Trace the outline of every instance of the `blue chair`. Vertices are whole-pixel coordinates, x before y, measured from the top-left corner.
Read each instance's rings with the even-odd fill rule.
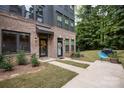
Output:
[[[98,53],[100,59],[104,59],[108,58],[108,55],[105,53],[101,51]]]

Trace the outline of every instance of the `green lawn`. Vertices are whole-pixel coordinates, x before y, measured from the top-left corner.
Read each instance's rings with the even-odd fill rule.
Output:
[[[99,59],[98,54],[99,50],[88,50],[86,51],[81,51],[81,55],[82,54],[85,56],[78,59],[85,61],[93,62]]]
[[[71,65],[83,68],[86,68],[90,65],[87,64],[74,62],[74,61],[62,60],[58,60],[56,61],[60,62]]]
[[[21,88],[35,88],[39,87],[40,89],[40,87],[45,88],[57,88],[61,87],[74,77],[78,74],[77,73],[69,71],[59,67],[46,63],[43,63],[41,67],[42,69],[42,67],[45,68],[40,71],[35,73],[30,74],[26,74],[19,76],[16,77],[11,79],[5,80],[0,82],[0,88],[4,87],[9,88],[18,88],[16,87]]]
[[[118,50],[117,52],[119,59],[120,63],[121,61],[122,64],[124,68],[124,50]]]
[[[77,58],[77,59],[85,61],[94,62],[95,60],[99,60],[98,53],[100,50],[89,50],[85,51],[81,51],[81,54],[85,55],[83,56],[85,57]],[[118,53],[119,60],[122,64],[124,67],[124,50],[117,50],[117,55]]]

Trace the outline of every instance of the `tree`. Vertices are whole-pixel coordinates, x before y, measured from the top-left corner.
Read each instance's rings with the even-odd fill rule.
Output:
[[[76,27],[77,39],[77,45],[79,45],[79,49],[81,50],[88,49],[98,49],[106,47],[111,48],[119,49],[123,49],[124,47],[124,36],[123,38],[124,32],[124,25],[123,27],[124,21],[124,6],[107,6],[109,5],[103,6],[99,5],[94,7],[87,5],[89,6],[81,6],[81,7],[78,11],[77,17],[81,20],[77,23]]]

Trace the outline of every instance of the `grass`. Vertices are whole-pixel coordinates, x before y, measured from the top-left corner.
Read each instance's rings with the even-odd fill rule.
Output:
[[[46,63],[43,63],[41,67],[41,68],[45,68],[40,71],[35,73],[29,74],[24,74],[20,76],[18,76],[14,78],[2,81],[0,81],[0,87],[3,88],[1,87],[10,88],[42,88],[40,87],[45,88],[57,88],[61,87],[74,77],[78,74],[77,73],[69,71],[59,67]]]
[[[117,52],[119,60],[122,64],[124,68],[124,50],[118,50]]]
[[[56,61],[60,62],[71,65],[83,68],[86,68],[90,65],[87,64],[74,62],[74,61],[62,60],[58,60]]]
[[[84,61],[93,62],[97,60],[99,60],[98,53],[100,50],[88,50],[84,51],[80,51],[82,52],[80,53],[84,55],[84,57],[78,58],[77,59]],[[122,64],[124,68],[124,50],[116,50],[118,55],[119,60]]]
[[[84,61],[93,62],[99,59],[98,54],[99,50],[85,50],[87,51],[83,51],[79,52],[83,55],[84,55],[84,57],[76,58],[74,58],[80,60]]]

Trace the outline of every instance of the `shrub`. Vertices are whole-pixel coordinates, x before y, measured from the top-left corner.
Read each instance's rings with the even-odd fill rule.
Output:
[[[2,68],[2,64],[4,63],[4,56],[2,55],[0,55],[0,68]]]
[[[33,54],[32,57],[31,62],[33,67],[39,66],[40,63],[39,62],[36,56],[36,54]]]
[[[80,57],[80,52],[75,52],[70,55],[72,56],[70,57],[75,58],[73,57],[78,58]]]
[[[16,57],[18,65],[26,65],[27,63],[27,61],[26,56],[24,51],[19,51]]]
[[[113,51],[113,53],[108,56],[111,58],[118,58],[117,52],[115,51]]]
[[[11,62],[10,58],[11,60],[11,57],[5,57],[2,55],[0,55],[0,67],[1,69],[5,69],[5,71],[11,71],[13,69],[13,65],[9,62]]]

